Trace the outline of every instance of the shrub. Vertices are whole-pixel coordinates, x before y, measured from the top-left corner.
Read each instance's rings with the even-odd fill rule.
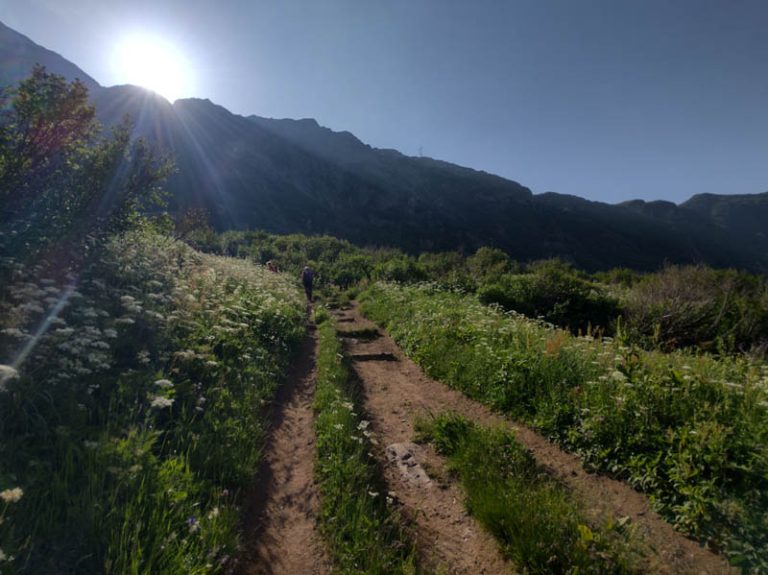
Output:
[[[480,301],[486,304],[495,303],[508,310],[512,310],[533,318],[542,318],[561,327],[569,328],[575,332],[580,331],[584,333],[598,327],[610,328],[620,312],[618,302],[607,294],[606,290],[600,285],[583,278],[569,266],[556,260],[550,260],[531,265],[529,273],[513,275],[509,273],[481,286],[478,290]]]
[[[625,319],[630,335],[646,345],[657,345],[666,350],[671,350],[679,347],[696,346],[709,351],[744,351],[764,347],[768,339],[768,288],[763,278],[730,270],[717,270],[701,266],[670,266],[658,273],[645,276],[632,287],[625,297]]]

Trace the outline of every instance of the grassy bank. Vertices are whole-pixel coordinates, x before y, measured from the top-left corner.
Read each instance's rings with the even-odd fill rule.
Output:
[[[576,337],[545,324],[483,306],[471,296],[423,287],[400,287],[390,284],[375,284],[362,297],[364,313],[381,324],[430,375],[503,412],[530,423],[581,456],[587,464],[619,476],[650,495],[657,509],[680,529],[727,553],[732,562],[748,572],[768,571],[768,366],[739,357],[719,359],[689,352],[662,353],[646,352],[616,341]]]
[[[457,474],[465,492],[467,508],[497,539],[504,555],[523,573],[574,574],[622,574],[640,572],[631,568],[629,547],[620,525],[610,524],[590,528],[578,505],[565,490],[536,465],[531,455],[524,450],[509,432],[479,427],[455,414],[445,413],[417,424],[421,439],[432,442],[440,453],[448,457],[451,471]]]
[[[258,463],[265,422],[263,414],[303,332],[303,302],[291,279],[275,275],[243,261],[200,254],[185,245],[149,231],[135,231],[109,240],[81,269],[57,270],[53,262],[42,262],[32,269],[8,260],[2,263],[13,282],[0,290],[0,361],[9,375],[0,388],[0,491],[18,487],[24,495],[4,509],[0,545],[6,558],[0,568],[21,573],[68,572],[130,574],[218,573],[230,566],[238,544],[238,490],[250,480]]]
[[[330,319],[326,319],[319,326],[319,346],[317,358],[316,418],[317,452],[316,470],[320,493],[320,525],[338,572],[346,574],[414,574],[420,572],[416,564],[415,550],[387,494],[374,458],[370,453],[372,440],[367,421],[360,416],[357,393],[350,383],[349,372],[342,358],[342,348]]]

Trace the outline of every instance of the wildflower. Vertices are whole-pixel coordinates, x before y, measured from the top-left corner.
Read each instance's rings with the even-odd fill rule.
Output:
[[[191,516],[187,519],[187,523],[188,527],[190,533],[197,533],[200,529],[200,525],[198,521],[195,516]]]
[[[336,424],[335,423],[334,428],[338,430],[342,430],[343,429],[343,425],[341,424]]]
[[[172,388],[175,386],[174,385],[170,380],[166,379],[159,379],[154,382],[154,385],[164,389]]]
[[[21,330],[17,328],[6,328],[0,331],[0,333],[14,337],[20,339],[25,339],[29,337],[29,335]]]
[[[211,519],[218,517],[220,513],[219,507],[215,506],[208,514],[208,518]]]
[[[168,398],[160,396],[154,396],[151,401],[151,407],[156,408],[163,409],[169,407],[171,407],[174,401],[173,399]]]
[[[0,364],[0,392],[6,391],[6,383],[18,377],[18,371],[14,368],[8,365]]]
[[[358,425],[358,430],[366,430],[370,424],[370,422],[365,420],[361,420]]]
[[[617,381],[625,381],[626,379],[626,375],[620,371],[618,370],[614,370],[611,374],[611,378]]]
[[[1,492],[0,493],[0,497],[4,502],[8,504],[18,502],[22,498],[23,494],[23,490],[18,487],[10,489],[7,489]]]

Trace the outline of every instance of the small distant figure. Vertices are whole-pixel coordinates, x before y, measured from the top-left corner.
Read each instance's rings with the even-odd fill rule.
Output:
[[[313,286],[314,272],[309,266],[305,266],[302,271],[301,276],[302,283],[304,287],[305,293],[308,301],[311,302],[313,301]]]
[[[277,265],[273,260],[269,260],[266,264],[267,270],[273,273],[278,273],[279,270]]]

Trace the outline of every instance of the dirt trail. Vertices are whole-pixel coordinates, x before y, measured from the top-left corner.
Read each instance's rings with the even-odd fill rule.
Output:
[[[340,333],[347,332],[345,354],[351,357],[355,372],[362,386],[366,410],[372,421],[372,427],[382,446],[394,446],[387,450],[389,464],[385,468],[386,480],[409,516],[415,521],[419,547],[429,550],[427,560],[448,567],[448,573],[505,573],[513,569],[501,561],[494,541],[464,512],[461,492],[447,478],[442,460],[429,447],[407,445],[414,437],[413,421],[415,417],[452,410],[484,425],[501,425],[513,429],[519,441],[532,452],[537,461],[568,486],[581,501],[592,519],[628,517],[639,539],[645,543],[647,557],[644,572],[655,573],[711,575],[737,572],[724,559],[678,533],[652,509],[646,497],[625,484],[606,477],[585,472],[577,458],[564,452],[532,430],[492,412],[486,407],[426,376],[419,367],[406,357],[392,339],[380,330],[377,335],[362,333],[356,338],[355,333],[377,327],[354,308],[336,314],[344,321],[338,325]],[[420,469],[425,469],[429,478],[419,478]]]
[[[266,448],[253,493],[249,493],[245,515],[245,548],[239,571],[242,575],[324,575],[330,571],[323,547],[315,531],[317,500],[313,471],[315,448],[312,406],[316,376],[315,361],[317,340],[313,332],[305,341],[284,385],[276,397],[272,426],[265,444]]]

